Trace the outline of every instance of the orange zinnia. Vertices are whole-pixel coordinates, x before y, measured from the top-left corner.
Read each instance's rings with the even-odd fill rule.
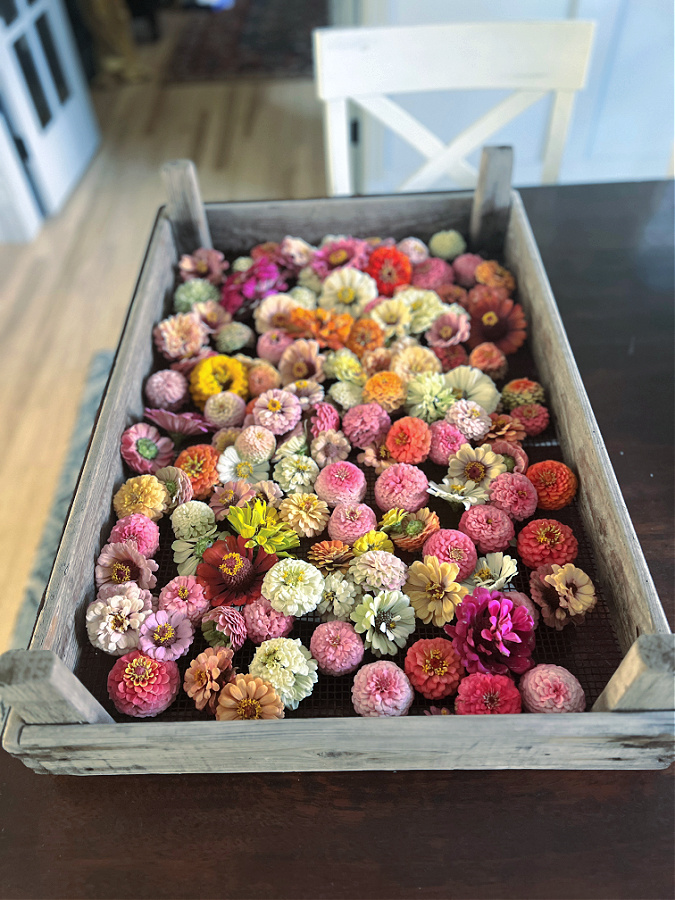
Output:
[[[411,284],[412,267],[409,257],[392,246],[379,246],[371,253],[366,271],[377,283],[379,293],[390,298],[398,286]]]
[[[546,460],[529,466],[525,474],[532,483],[537,491],[539,508],[549,510],[560,509],[572,502],[577,490],[578,481],[574,472],[562,462],[555,460]]]
[[[418,464],[424,461],[428,457],[431,441],[431,432],[427,424],[418,418],[408,416],[396,421],[390,428],[386,438],[386,446],[392,458],[399,462]]]
[[[401,378],[393,372],[386,371],[377,373],[368,379],[363,389],[363,403],[376,402],[387,412],[393,412],[403,406],[406,396],[406,389]]]
[[[372,319],[368,318],[364,318],[357,321],[353,324],[348,336],[345,346],[361,359],[366,352],[374,350],[384,346],[384,335],[382,330],[378,324]]]
[[[199,444],[188,447],[181,452],[173,465],[186,472],[192,485],[194,498],[198,500],[205,500],[210,496],[213,486],[219,482],[219,477],[216,466],[220,454],[213,446],[205,444]]]
[[[315,339],[321,348],[328,348],[334,350],[340,349],[344,346],[353,324],[353,317],[348,314],[338,314],[323,309],[309,310],[302,308],[298,308],[291,311],[288,332],[299,338]]]

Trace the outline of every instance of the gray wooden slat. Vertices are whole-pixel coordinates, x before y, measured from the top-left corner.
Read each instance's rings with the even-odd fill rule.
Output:
[[[172,226],[177,247],[180,254],[190,253],[199,248],[209,248],[213,246],[201,196],[196,168],[192,161],[184,159],[168,161],[163,166],[161,172],[168,198],[167,209]]]

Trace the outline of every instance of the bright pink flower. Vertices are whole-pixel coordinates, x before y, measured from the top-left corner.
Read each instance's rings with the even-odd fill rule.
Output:
[[[243,610],[248,636],[253,643],[258,645],[269,639],[289,636],[295,620],[294,616],[287,616],[275,610],[271,605],[268,600],[261,596],[250,604],[246,605]]]
[[[139,650],[151,658],[165,662],[176,660],[185,654],[192,643],[194,636],[194,627],[187,616],[183,613],[179,612],[168,613],[163,610],[159,610],[147,617],[141,626],[139,640]]]
[[[209,425],[203,417],[196,413],[187,413],[177,414],[164,409],[150,409],[146,408],[144,412],[145,418],[166,431],[174,438],[201,435],[209,431]]]
[[[377,527],[377,518],[374,512],[368,505],[361,503],[355,504],[340,504],[333,510],[328,525],[328,532],[332,541],[340,541],[351,545],[359,538]]]
[[[389,467],[378,476],[374,489],[376,502],[381,510],[386,511],[395,508],[400,508],[410,512],[415,512],[420,509],[426,504],[428,497],[428,481],[422,470],[415,466],[405,463],[398,463]]]
[[[418,264],[413,266],[411,282],[412,285],[421,289],[428,289],[433,290],[437,287],[454,282],[454,273],[451,265],[444,260],[436,257],[429,257],[428,259]]]
[[[340,430],[340,416],[336,408],[329,403],[321,401],[312,405],[310,415],[310,432],[313,438],[318,437],[322,432],[331,430],[336,431]]]
[[[447,467],[450,456],[454,455],[467,440],[463,433],[455,426],[444,420],[433,422],[430,427],[431,435],[431,444],[428,458],[433,462]]]
[[[512,521],[504,511],[489,504],[470,507],[462,515],[458,525],[458,529],[468,535],[482,554],[506,550],[515,533]]]
[[[524,474],[510,473],[506,472],[501,474],[490,483],[488,490],[491,505],[503,510],[510,518],[521,521],[533,515],[538,505],[538,494],[531,481]]]
[[[462,581],[474,572],[477,561],[477,554],[475,545],[467,535],[454,529],[441,529],[429,537],[423,548],[423,556],[435,556],[442,562],[448,562],[458,564],[459,570],[456,581]]]
[[[353,446],[364,449],[370,445],[383,442],[391,426],[391,420],[389,415],[379,404],[374,402],[367,404],[360,404],[347,411],[343,419],[342,428],[345,435]]]
[[[320,499],[334,507],[339,504],[354,503],[360,503],[366,495],[366,481],[362,470],[352,463],[345,461],[340,461],[326,465],[318,475],[314,487],[314,491]]]
[[[502,455],[507,466],[507,471],[520,474],[524,474],[528,468],[529,462],[528,456],[520,446],[503,440],[497,440],[491,443],[491,449],[496,454]]]
[[[177,695],[180,687],[180,677],[177,664],[172,661],[163,662],[159,660],[153,659],[136,649],[118,659],[109,674],[107,682],[109,696],[118,711],[124,714],[140,718],[152,717],[158,715],[169,707]]]
[[[147,558],[153,557],[159,547],[159,526],[147,516],[136,513],[120,518],[113,528],[108,539],[109,544],[131,542],[142,555]]]
[[[203,615],[210,607],[210,603],[206,597],[203,589],[194,576],[177,576],[166,584],[159,595],[159,609],[164,610],[170,613],[179,612],[187,616],[194,625],[199,624]]]
[[[144,423],[137,423],[124,431],[121,440],[121,453],[124,460],[133,471],[139,474],[153,474],[157,470],[171,464],[174,458],[174,444],[170,438],[162,437],[159,431],[152,426]]]
[[[470,253],[466,253],[454,258],[452,265],[455,279],[460,286],[467,288],[472,288],[475,284],[475,270],[478,265],[484,262],[483,258],[475,254]]]
[[[286,285],[277,266],[263,257],[252,264],[250,268],[242,272],[235,272],[229,275],[223,285],[221,297],[221,304],[225,310],[233,314],[237,312],[242,306],[251,310],[264,297],[276,292],[285,290]]]
[[[364,269],[367,264],[371,249],[366,241],[349,237],[327,243],[316,251],[310,264],[313,271],[323,280],[335,269],[346,267]]]
[[[516,714],[521,712],[521,697],[520,693],[511,679],[505,675],[498,675],[476,672],[463,679],[460,684],[457,696],[455,700],[455,712],[460,715],[485,714],[491,715],[498,714]]]

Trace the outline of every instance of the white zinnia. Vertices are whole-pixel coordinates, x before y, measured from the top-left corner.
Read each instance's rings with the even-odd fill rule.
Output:
[[[287,558],[279,561],[272,566],[264,577],[261,589],[261,593],[270,603],[274,609],[286,615],[301,616],[314,610],[321,599],[324,588],[324,579],[319,569],[307,562],[292,558]]]
[[[363,401],[363,389],[358,385],[346,382],[338,381],[330,386],[328,393],[329,397],[335,401],[344,410],[348,410],[362,403]]]
[[[334,311],[341,314],[346,313],[352,315],[355,319],[359,317],[366,305],[378,295],[377,283],[370,275],[352,267],[344,267],[335,270],[325,279],[318,303],[321,308]]]
[[[270,682],[287,708],[296,709],[300,701],[311,694],[314,686],[318,679],[316,661],[298,639],[278,638],[263,642],[257,650],[249,667],[249,674]]]
[[[191,500],[176,507],[171,516],[171,522],[174,534],[177,539],[187,540],[201,537],[215,526],[215,513],[208,504],[202,501]]]
[[[463,483],[453,482],[446,476],[439,485],[431,480],[428,487],[428,493],[452,503],[462,504],[468,510],[471,506],[485,504],[488,500],[488,493],[485,488],[470,481]]]
[[[472,592],[475,587],[480,587],[492,590],[512,590],[511,580],[518,572],[517,562],[507,554],[499,553],[489,553],[484,557],[479,558],[474,572],[467,580],[463,581],[462,585]]]
[[[415,613],[407,596],[397,589],[390,591],[382,591],[375,595],[365,595],[361,604],[356,607],[350,616],[357,632],[365,635],[364,642],[366,649],[371,649],[375,656],[394,655],[406,644],[408,638],[415,628]]]
[[[316,309],[317,303],[317,296],[315,292],[308,287],[297,285],[288,292],[288,293],[299,305],[306,309],[311,310]]]
[[[286,293],[277,293],[265,297],[254,312],[254,316],[256,331],[260,334],[282,327],[284,320],[292,311],[301,305]]]
[[[381,302],[371,311],[371,318],[380,326],[384,333],[385,341],[389,342],[397,338],[403,337],[409,333],[411,324],[411,314],[407,304],[398,295],[390,299]]]
[[[483,407],[487,414],[494,412],[499,404],[500,394],[493,380],[479,369],[469,366],[457,366],[444,375],[445,386],[452,389],[459,395],[458,399],[464,399],[473,401]]]
[[[141,597],[132,597],[122,594],[103,599],[96,600],[89,605],[86,614],[86,626],[89,639],[93,646],[111,655],[121,656],[138,646],[140,627],[152,611]]]
[[[352,612],[358,603],[361,595],[361,590],[341,572],[331,572],[324,578],[324,590],[316,610],[325,622],[337,620],[348,622]]]
[[[469,441],[480,441],[488,432],[492,424],[490,417],[482,406],[470,400],[459,400],[452,405],[445,415],[445,420],[456,426]]]
[[[439,296],[435,291],[412,287],[408,287],[396,292],[395,297],[406,303],[411,316],[410,329],[410,334],[419,334],[429,329],[441,314],[448,312],[448,306],[444,304]]]
[[[222,484],[233,481],[243,480],[250,484],[254,484],[269,479],[269,466],[267,462],[255,463],[240,457],[234,446],[225,449],[218,459],[217,470]]]
[[[275,467],[273,471],[274,480],[285,493],[294,493],[311,492],[320,470],[316,462],[308,456],[300,455],[290,455],[282,459]]]

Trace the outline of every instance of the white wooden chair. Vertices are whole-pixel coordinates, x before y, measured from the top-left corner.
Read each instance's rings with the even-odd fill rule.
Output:
[[[314,64],[318,95],[323,100],[328,192],[332,195],[352,195],[353,179],[350,162],[349,101],[371,114],[418,150],[427,161],[397,188],[401,191],[430,189],[438,177],[447,172],[460,187],[475,187],[478,171],[466,161],[466,156],[519,114],[552,91],[554,95],[542,165],[542,183],[552,183],[557,180],[576,90],[584,86],[593,37],[594,23],[577,21],[551,21],[543,22],[460,23],[403,27],[320,29],[314,30]],[[509,89],[514,92],[446,144],[387,95],[417,92],[470,89]]]

